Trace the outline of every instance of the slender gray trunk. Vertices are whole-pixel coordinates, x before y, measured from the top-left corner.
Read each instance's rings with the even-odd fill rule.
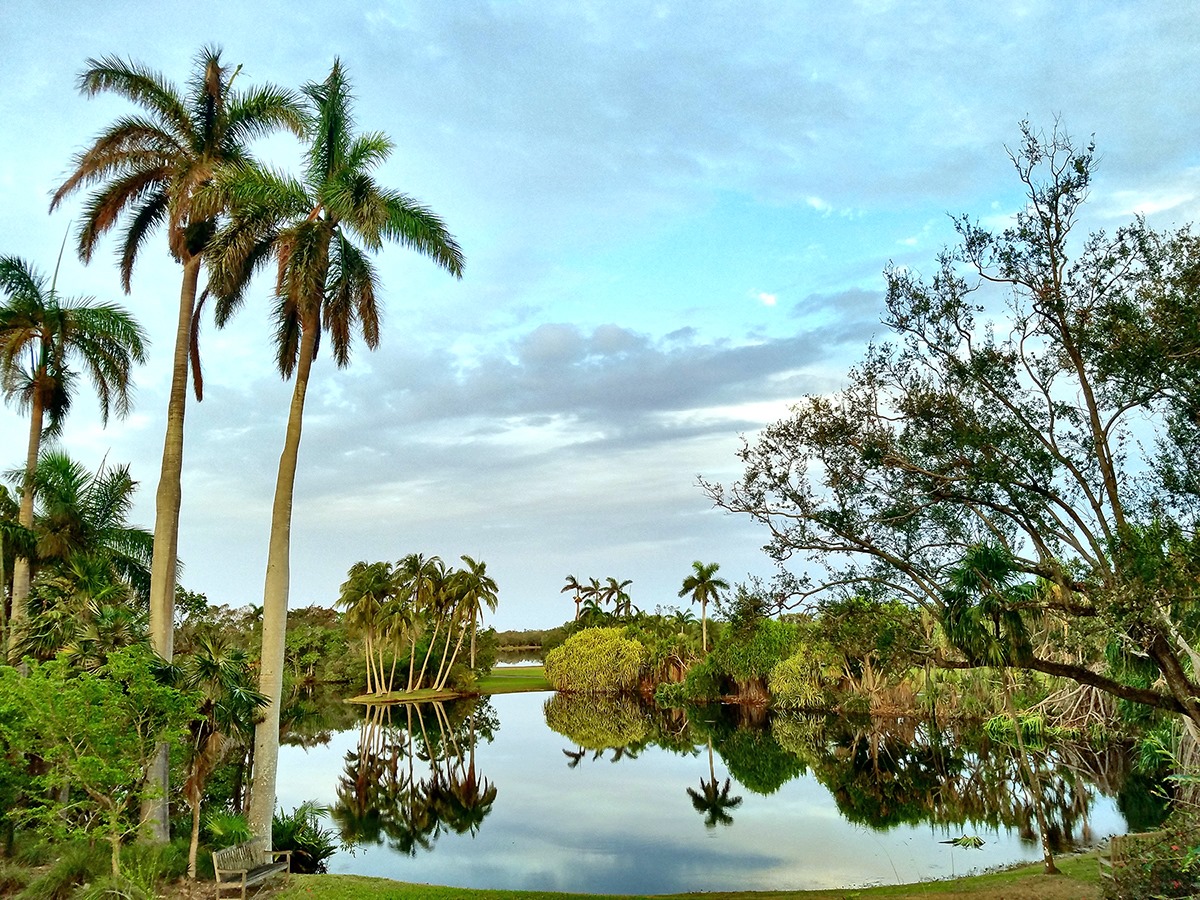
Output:
[[[173,660],[173,623],[178,544],[178,529],[182,495],[181,482],[191,323],[195,304],[202,257],[195,255],[186,261],[181,289],[172,365],[172,375],[160,475],[156,496],[156,510],[151,573],[149,629],[152,648],[167,662]],[[169,841],[169,747],[164,743],[158,746],[155,758],[149,768],[149,785],[155,789],[153,798],[142,803],[141,816],[144,837],[158,844]]]
[[[261,721],[256,727],[254,760],[248,822],[252,835],[263,841],[265,847],[272,848],[271,831],[275,805],[279,741],[279,727],[290,574],[290,530],[295,477],[301,436],[304,404],[318,322],[304,326],[284,445],[279,464],[273,509],[264,592],[263,640],[259,690],[269,699]]]

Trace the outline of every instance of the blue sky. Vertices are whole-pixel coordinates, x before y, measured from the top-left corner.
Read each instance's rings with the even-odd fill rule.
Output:
[[[48,197],[85,141],[129,107],[114,97],[82,98],[73,86],[88,57],[114,54],[142,61],[182,84],[200,45],[217,44],[247,83],[319,81],[339,55],[354,80],[359,126],[389,133],[397,149],[378,177],[435,208],[459,239],[468,260],[462,282],[394,246],[378,256],[385,310],[381,346],[341,371],[319,358],[310,387],[293,528],[292,606],[332,603],[351,563],[420,552],[483,558],[502,588],[498,627],[547,627],[569,616],[564,576],[633,578],[632,600],[645,610],[672,603],[692,560],[717,561],[729,581],[770,574],[761,528],[711,509],[695,479],[735,479],[739,440],[779,417],[802,395],[833,390],[870,339],[881,337],[882,268],[891,261],[931,273],[938,250],[953,237],[949,212],[1001,225],[1021,200],[1007,152],[1023,119],[1097,141],[1100,163],[1083,227],[1113,229],[1140,212],[1162,227],[1191,222],[1200,208],[1200,94],[1195,90],[1200,14],[1193,3],[893,2],[584,3],[578,2],[209,3],[202,11],[176,4],[7,1],[1,8],[0,252],[25,257],[49,272],[79,201],[48,216]],[[185,585],[222,604],[261,602],[270,502],[290,388],[272,370],[266,281],[227,330],[204,332],[206,401],[189,406],[180,548]],[[159,237],[140,262],[127,303],[154,339],[150,362],[139,374],[135,415],[101,430],[91,397],[80,396],[63,439],[84,463],[129,462],[141,486],[135,520],[151,527],[166,403],[167,367],[180,278]],[[59,279],[63,292],[121,300],[110,242],[87,268],[68,258]],[[5,467],[21,463],[27,424],[13,408],[0,411]],[[284,168],[299,158],[292,142],[276,138],[259,147],[261,156]]]

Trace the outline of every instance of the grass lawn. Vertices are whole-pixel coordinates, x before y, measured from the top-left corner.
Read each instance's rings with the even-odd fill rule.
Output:
[[[914,900],[918,898],[937,897],[947,900],[1098,900],[1101,893],[1095,852],[1058,860],[1058,865],[1063,874],[1057,877],[1042,876],[1039,864],[962,879],[862,889],[793,891],[702,892],[689,894],[657,895],[658,900]],[[571,900],[586,896],[608,900],[633,900],[647,895],[589,895],[525,891],[479,890],[402,883],[385,879],[343,875],[291,876],[287,887],[273,894],[272,900],[415,900],[555,900]]]
[[[553,689],[545,678],[542,665],[530,665],[493,669],[492,673],[480,680],[475,693],[484,695],[523,692],[549,691]],[[456,691],[438,691],[424,689],[411,692],[397,691],[382,695],[362,695],[351,698],[346,702],[359,703],[401,703],[437,700],[448,700],[469,695]]]

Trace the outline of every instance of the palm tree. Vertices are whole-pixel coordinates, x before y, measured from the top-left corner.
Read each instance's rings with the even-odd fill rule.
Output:
[[[205,47],[196,57],[193,73],[182,93],[159,73],[135,62],[111,56],[89,60],[78,81],[81,92],[90,97],[105,92],[122,96],[141,109],[141,114],[121,116],[72,159],[73,171],[53,195],[51,210],[76,190],[91,189],[78,235],[78,253],[88,263],[101,237],[123,219],[119,263],[122,286],[129,293],[136,257],[156,227],[165,223],[170,253],[183,268],[161,473],[157,495],[151,599],[151,628],[154,647],[168,661],[173,651],[171,636],[176,569],[184,418],[193,322],[202,261],[221,210],[208,203],[202,208],[196,203],[198,191],[224,165],[249,160],[248,141],[283,127],[302,137],[308,125],[295,94],[269,85],[244,92],[232,91],[233,78],[221,63],[219,48]]]
[[[202,805],[205,787],[209,777],[236,741],[248,741],[252,735],[255,713],[267,700],[255,689],[247,655],[242,649],[228,645],[220,636],[204,635],[198,641],[194,652],[185,658],[179,668],[179,687],[198,694],[200,699],[199,716],[192,722],[187,779],[184,784],[184,794],[192,810],[192,829],[188,860],[188,877],[195,881]]]
[[[582,600],[582,596],[585,586],[580,583],[574,575],[568,575],[566,578],[566,585],[560,590],[561,594],[571,590],[574,594],[575,610],[575,621],[578,621],[580,617],[580,608]]]
[[[359,331],[370,349],[378,344],[379,326],[375,295],[377,277],[366,250],[378,250],[387,238],[424,254],[455,275],[461,276],[462,252],[439,218],[409,197],[376,184],[370,172],[390,155],[391,142],[380,133],[354,136],[349,82],[336,59],[327,80],[304,86],[316,127],[307,155],[303,181],[288,179],[247,164],[214,179],[219,192],[233,208],[232,222],[215,237],[209,272],[219,300],[216,319],[222,324],[240,304],[254,270],[272,256],[277,261],[276,306],[277,365],[285,378],[294,376],[294,387],[275,491],[264,593],[264,634],[260,687],[271,701],[257,735],[250,822],[253,832],[269,844],[274,801],[278,742],[278,723],[288,596],[291,511],[306,391],[322,328],[328,331],[336,365],[348,365],[353,332]]]
[[[613,604],[614,615],[631,615],[632,611],[631,598],[625,589],[633,582],[629,579],[619,582],[611,576],[606,579],[606,584],[600,591],[603,600]]]
[[[23,259],[0,256],[0,290],[7,298],[0,310],[0,382],[6,398],[30,413],[30,426],[18,521],[25,529],[33,529],[35,475],[43,436],[58,434],[71,403],[77,366],[84,369],[95,387],[104,423],[111,408],[122,418],[129,411],[132,364],[144,362],[145,341],[142,329],[125,309],[115,304],[98,303],[92,298],[61,298],[56,290],[57,272],[50,282]],[[23,553],[15,558],[13,578],[13,622],[18,628],[25,619],[31,578],[31,560]]]
[[[693,573],[684,579],[678,596],[683,597],[690,594],[693,602],[699,602],[701,606],[702,640],[702,650],[707,653],[707,622],[706,609],[708,601],[719,596],[720,592],[729,590],[729,584],[715,575],[719,568],[717,563],[704,564],[697,560],[692,563]]]
[[[443,657],[443,664],[439,668],[439,677],[435,682],[435,689],[440,690],[444,688],[459,652],[464,636],[468,629],[471,635],[470,654],[470,667],[473,671],[475,667],[476,634],[478,622],[484,605],[491,611],[495,610],[498,602],[496,581],[486,574],[486,562],[478,561],[467,555],[461,557],[467,568],[454,571],[452,581],[456,611],[462,617],[458,640],[448,663]]]
[[[105,572],[106,580],[124,583],[145,608],[148,599],[153,537],[147,530],[128,524],[137,484],[131,477],[128,465],[109,467],[103,463],[94,473],[61,451],[49,450],[41,454],[34,482],[34,492],[38,503],[34,531],[36,556],[41,566],[68,570],[79,559],[90,559]]]
[[[200,209],[196,193],[224,165],[249,160],[248,141],[283,127],[302,137],[308,125],[295,94],[269,85],[243,92],[232,91],[233,77],[221,63],[219,49],[207,46],[198,53],[192,75],[182,93],[159,73],[133,61],[112,56],[89,60],[77,83],[83,94],[113,93],[134,103],[142,113],[120,117],[72,159],[73,170],[52,197],[51,211],[76,190],[91,188],[76,241],[80,258],[89,262],[101,237],[123,219],[119,258],[122,286],[128,294],[137,255],[158,225],[166,225],[169,252],[183,267],[161,469],[156,497],[150,619],[151,639],[155,651],[169,662],[173,655],[173,606],[176,583],[184,423],[190,351],[196,351],[192,332],[201,266],[221,209],[210,202]],[[161,745],[151,778],[160,799],[143,807],[143,819],[158,841],[168,840],[167,803],[168,747]],[[198,399],[201,392],[197,365],[195,386]]]
[[[726,811],[740,806],[743,797],[730,797],[731,779],[727,777],[722,786],[715,774],[712,741],[708,740],[708,756],[710,771],[710,778],[707,782],[701,778],[699,791],[689,787],[685,790],[691,800],[694,809],[705,816],[704,823],[706,828],[713,829],[718,824],[729,826],[733,823],[733,818]]]
[[[363,632],[364,649],[367,665],[367,694],[384,691],[382,671],[383,664],[382,649],[377,648],[377,640],[384,625],[384,608],[394,596],[395,587],[391,563],[385,562],[367,563],[361,560],[349,568],[347,580],[341,585],[340,595],[335,605],[346,611],[349,624]]]

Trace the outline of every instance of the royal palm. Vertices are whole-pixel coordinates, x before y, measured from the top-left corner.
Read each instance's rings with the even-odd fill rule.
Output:
[[[678,593],[679,598],[690,595],[693,601],[701,603],[702,641],[702,650],[707,653],[707,605],[709,601],[717,598],[721,592],[729,590],[729,584],[715,574],[719,568],[719,563],[705,564],[697,560],[692,563],[693,573],[685,578]]]
[[[110,408],[123,417],[130,409],[131,367],[144,361],[144,334],[129,312],[117,305],[98,302],[91,298],[61,298],[56,289],[56,279],[49,282],[26,261],[13,257],[0,257],[0,290],[6,297],[0,309],[0,381],[6,398],[30,413],[30,426],[18,521],[23,528],[32,531],[34,518],[34,484],[43,435],[56,435],[70,406],[78,368],[86,372],[96,389],[103,420],[107,422]],[[13,593],[13,624],[19,627],[26,617],[32,567],[29,557],[23,554],[15,559]]]
[[[197,193],[224,164],[248,161],[250,140],[283,127],[301,136],[306,123],[297,96],[269,85],[242,92],[232,90],[233,78],[221,64],[219,50],[207,47],[198,54],[191,78],[182,92],[160,74],[134,62],[112,57],[90,60],[78,83],[84,94],[114,93],[133,102],[141,111],[118,118],[72,159],[73,171],[54,194],[51,209],[76,190],[90,190],[78,235],[78,253],[89,262],[100,238],[122,220],[119,260],[122,285],[128,293],[136,257],[158,226],[165,226],[170,254],[183,268],[161,470],[157,493],[151,597],[151,636],[156,651],[169,660],[173,653],[172,628],[180,507],[184,420],[192,326],[202,261],[221,210],[196,208]]]
[[[253,832],[269,841],[275,794],[279,714],[288,595],[291,509],[306,390],[322,327],[328,332],[332,356],[339,367],[349,363],[351,340],[357,331],[370,349],[378,344],[379,324],[375,294],[377,277],[368,255],[389,239],[422,253],[455,275],[461,275],[462,255],[454,239],[435,215],[406,196],[376,184],[370,172],[390,154],[391,142],[380,133],[354,136],[349,86],[340,63],[335,62],[327,80],[303,88],[312,111],[313,131],[302,182],[248,165],[218,177],[215,183],[233,211],[231,223],[215,237],[210,260],[210,282],[218,296],[217,320],[222,324],[239,304],[255,267],[273,257],[277,264],[275,315],[278,365],[282,375],[295,381],[277,479],[264,591],[263,649],[260,688],[270,701],[257,732],[250,821]]]

